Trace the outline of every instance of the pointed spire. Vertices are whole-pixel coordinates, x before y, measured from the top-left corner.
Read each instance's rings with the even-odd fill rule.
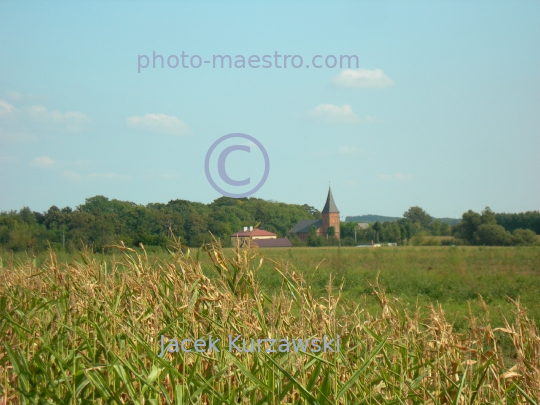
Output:
[[[322,211],[322,213],[339,213],[339,211],[334,201],[333,197],[330,186],[327,198],[326,203]]]

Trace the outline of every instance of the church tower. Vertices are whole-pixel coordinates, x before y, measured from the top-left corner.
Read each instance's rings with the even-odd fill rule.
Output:
[[[327,198],[326,203],[322,211],[322,224],[320,232],[323,236],[327,236],[328,229],[330,226],[334,227],[335,233],[335,238],[340,238],[340,220],[339,211],[334,201],[332,193],[330,187]]]

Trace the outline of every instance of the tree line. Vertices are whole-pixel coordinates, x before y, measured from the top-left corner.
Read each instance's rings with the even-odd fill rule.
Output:
[[[109,245],[123,241],[126,246],[167,246],[169,238],[173,235],[180,238],[185,245],[192,247],[198,247],[211,240],[210,232],[216,237],[221,239],[223,246],[229,246],[230,235],[241,230],[245,226],[252,226],[260,223],[262,228],[275,233],[282,237],[287,236],[289,231],[300,219],[320,219],[320,212],[313,207],[305,205],[288,204],[254,198],[238,198],[220,197],[209,204],[180,200],[172,200],[166,204],[152,203],[145,206],[100,196],[85,199],[85,203],[73,209],[69,207],[61,208],[53,206],[43,213],[33,211],[26,207],[20,210],[0,213],[0,245],[5,249],[16,251],[47,249],[49,242],[53,248],[79,249],[83,246],[92,246],[97,252]]]
[[[295,246],[318,246],[333,245],[352,246],[372,242],[422,245],[429,244],[499,245],[531,245],[537,243],[536,234],[540,234],[540,215],[538,211],[515,214],[493,213],[488,207],[480,213],[469,211],[464,213],[460,222],[453,226],[444,221],[436,220],[419,207],[412,207],[404,213],[403,218],[390,222],[375,222],[362,229],[356,222],[342,222],[340,226],[340,241],[334,236],[335,230],[331,229],[328,237],[317,236],[313,228],[306,244],[289,232],[300,219],[321,219],[321,212],[309,205],[288,204],[254,198],[238,198],[221,197],[208,204],[181,200],[172,200],[166,204],[156,203],[142,205],[95,195],[74,209],[52,206],[45,212],[37,212],[25,207],[20,210],[0,213],[0,247],[12,251],[42,250],[51,246],[56,249],[77,250],[83,246],[91,246],[96,252],[122,240],[126,246],[147,246],[166,247],[171,236],[179,237],[184,244],[191,247],[198,247],[211,240],[211,234],[220,239],[224,247],[230,246],[230,235],[241,230],[245,226],[256,226],[275,233],[280,237],[289,237]]]
[[[316,246],[333,245],[352,246],[360,244],[381,243],[414,244],[434,244],[428,240],[424,240],[424,236],[452,236],[452,227],[448,222],[435,219],[428,214],[421,207],[412,207],[403,214],[403,218],[384,222],[376,221],[363,228],[359,227],[356,222],[342,222],[340,225],[340,232],[341,240],[331,237],[316,236],[313,229],[309,234],[307,242],[307,246]]]
[[[349,222],[341,223],[341,240],[330,236],[324,237],[315,235],[315,229],[311,229],[307,242],[307,246],[317,246],[334,245],[351,246],[359,244],[382,243],[396,243],[400,245],[465,245],[488,246],[527,246],[540,244],[537,234],[540,234],[540,212],[534,211],[513,214],[509,213],[495,213],[487,206],[480,214],[470,210],[463,214],[461,219],[456,225],[451,225],[446,221],[434,218],[421,208],[416,206],[404,212],[403,217],[397,220],[384,222],[376,221],[364,229],[359,228],[357,222]]]

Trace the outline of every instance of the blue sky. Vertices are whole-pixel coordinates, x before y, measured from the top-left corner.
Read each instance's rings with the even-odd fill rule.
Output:
[[[271,160],[268,180],[253,197],[323,207],[329,180],[341,215],[376,214],[398,216],[415,204],[434,216],[458,217],[469,208],[480,212],[486,205],[498,212],[518,212],[540,208],[540,1],[501,2],[234,2],[5,2],[0,3],[0,211],[28,207],[41,212],[53,205],[75,207],[96,194],[143,204],[181,199],[208,203],[220,196],[207,181],[204,171],[205,154],[213,142],[223,135],[237,132],[252,135],[264,145]],[[213,68],[207,64],[197,68],[147,68],[138,73],[138,56],[155,53],[163,55],[198,54],[204,61],[216,54],[241,55],[301,55],[305,64],[300,68]],[[227,172],[235,179],[262,175],[260,154],[234,151],[227,160]],[[358,55],[359,69],[303,67],[318,55]]]

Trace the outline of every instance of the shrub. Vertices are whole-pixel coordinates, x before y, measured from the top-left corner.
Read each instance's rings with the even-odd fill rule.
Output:
[[[538,239],[536,235],[533,231],[526,229],[515,229],[513,232],[513,244],[516,245],[523,245],[527,246],[534,245],[538,243],[537,241]]]
[[[475,237],[480,245],[493,246],[507,246],[512,245],[513,240],[511,234],[505,230],[502,226],[494,224],[484,224],[479,226],[477,232],[475,233]]]
[[[411,238],[410,243],[414,246],[441,246],[441,241],[438,239],[431,237],[427,236],[425,232],[420,232],[413,237]]]

